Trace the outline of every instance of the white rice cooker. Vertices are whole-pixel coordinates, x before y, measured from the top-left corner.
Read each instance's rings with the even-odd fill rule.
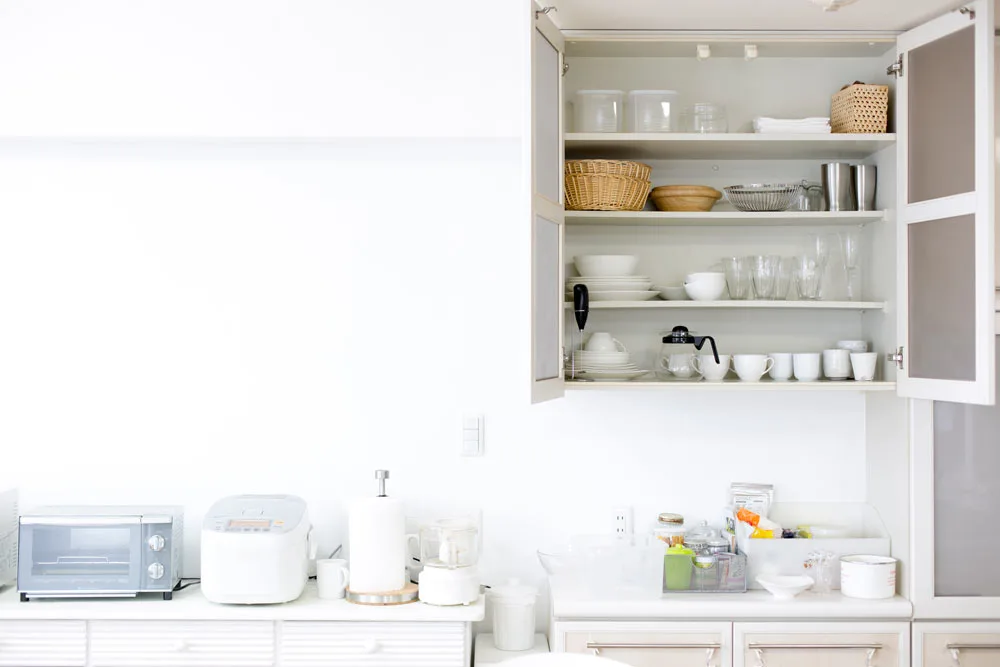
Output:
[[[304,589],[308,576],[308,563],[316,557],[316,548],[305,502],[301,498],[291,495],[242,495],[223,498],[211,507],[203,522],[201,541],[201,591],[207,599],[215,603],[246,604],[282,603],[297,599]]]

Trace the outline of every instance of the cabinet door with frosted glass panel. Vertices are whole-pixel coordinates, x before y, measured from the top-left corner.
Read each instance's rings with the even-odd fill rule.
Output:
[[[534,26],[531,45],[532,63],[531,108],[532,123],[531,179],[532,183],[532,350],[531,358],[532,402],[539,402],[563,396],[563,267],[562,257],[564,216],[563,201],[563,175],[562,90],[563,42],[561,33],[536,4],[531,3],[530,9]]]
[[[991,405],[995,399],[995,386],[993,338],[996,325],[995,311],[994,224],[995,220],[994,69],[994,0],[978,0],[899,36],[898,46],[902,69],[897,81],[898,187],[898,328],[903,354],[896,380],[900,396]]]

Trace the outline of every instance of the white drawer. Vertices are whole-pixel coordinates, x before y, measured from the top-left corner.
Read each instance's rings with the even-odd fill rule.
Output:
[[[731,663],[731,625],[727,622],[560,622],[556,624],[556,636],[553,642],[553,650],[591,655],[597,655],[635,667],[729,667]]]
[[[274,624],[268,621],[94,621],[90,625],[90,663],[92,667],[273,667],[275,661]]]
[[[914,652],[913,667],[994,667],[1000,663],[1000,623],[968,622],[918,622],[913,624],[913,640]]]
[[[773,622],[769,623],[734,623],[734,667],[800,667],[805,665],[815,667],[910,667],[910,623],[866,622]]]
[[[0,621],[0,667],[83,667],[86,663],[86,625],[84,621]]]
[[[331,667],[345,665],[356,667],[465,667],[469,649],[466,624],[446,622],[418,622],[408,623],[386,622],[288,622],[281,623],[279,652],[282,667]]]

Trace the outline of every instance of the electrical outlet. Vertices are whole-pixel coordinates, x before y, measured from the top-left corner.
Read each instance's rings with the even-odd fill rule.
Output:
[[[613,515],[614,519],[613,523],[614,533],[620,537],[629,536],[633,534],[633,516],[632,507],[624,506],[613,509]]]

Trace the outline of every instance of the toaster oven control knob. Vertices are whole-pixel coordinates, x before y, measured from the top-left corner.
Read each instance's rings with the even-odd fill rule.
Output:
[[[158,534],[154,534],[149,538],[147,542],[149,549],[155,552],[162,550],[165,546],[165,541],[164,537]]]
[[[164,566],[160,563],[153,563],[148,567],[147,571],[148,575],[151,579],[156,580],[160,579],[164,574]]]

